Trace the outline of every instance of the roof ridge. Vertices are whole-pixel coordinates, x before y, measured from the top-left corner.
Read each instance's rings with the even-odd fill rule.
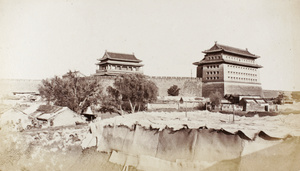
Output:
[[[132,54],[128,53],[124,53],[116,52],[106,51],[106,53],[111,53],[118,54],[131,55],[135,56],[135,54],[133,52]]]
[[[138,59],[135,55],[134,53],[130,54],[126,53],[112,52],[108,52],[106,49],[104,56],[101,58],[97,60],[101,61],[106,59],[119,60],[131,61],[138,62],[142,62],[142,60]]]
[[[231,46],[223,44],[221,44],[215,41],[215,42],[214,46],[209,49],[204,51],[204,53],[206,52],[221,51],[223,51],[221,50],[226,51],[230,53],[234,53],[242,55],[250,56],[258,58],[260,57],[256,55],[250,52],[249,52],[248,48],[244,49]]]
[[[222,45],[223,44],[218,44],[217,40],[216,42],[215,40],[215,46],[221,49],[224,49],[218,45]]]
[[[247,49],[248,48],[244,49],[235,47],[223,44],[215,43],[218,45],[223,46],[236,49],[246,51],[250,53]],[[220,47],[220,48],[224,49],[221,47]],[[218,46],[218,47],[219,47],[220,46]]]

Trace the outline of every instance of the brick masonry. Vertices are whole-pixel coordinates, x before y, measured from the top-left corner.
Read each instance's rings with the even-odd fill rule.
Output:
[[[179,95],[180,96],[194,96],[201,97],[202,95],[202,79],[198,78],[184,77],[150,77],[150,80],[154,82],[157,86],[159,89],[159,96],[168,96],[167,90],[171,87],[171,86],[176,85],[180,88]]]
[[[179,95],[180,96],[194,96],[201,97],[202,95],[202,81],[200,78],[182,77],[158,77],[153,76],[148,78],[155,83],[158,88],[159,96],[168,96],[167,90],[168,90],[171,86],[176,85],[180,88]],[[101,83],[104,88],[109,87],[107,86],[112,86],[114,81],[115,76],[96,76],[95,78]]]
[[[263,93],[262,91],[261,84],[249,84],[245,83],[231,82],[226,82],[223,84],[225,84],[224,88],[225,94],[231,94],[248,95],[258,95],[262,97],[263,97]]]
[[[207,83],[203,83],[202,89],[202,93],[203,97],[209,97],[210,94],[217,91],[224,95],[227,94],[248,95],[258,95],[263,97],[263,92],[260,84],[252,84],[233,82],[209,82]]]
[[[224,94],[224,82],[210,82],[206,83],[203,83],[202,90],[202,96],[205,97],[209,97],[210,94],[217,91],[221,93],[222,94]]]
[[[246,86],[242,84],[238,83],[232,85],[232,83],[225,84],[213,82],[214,83],[202,83],[202,78],[178,77],[150,77],[150,81],[151,80],[156,83],[156,84],[159,89],[159,96],[167,96],[167,89],[173,85],[177,85],[180,89],[180,96],[187,96],[208,97],[210,92],[213,92],[217,90],[221,93],[224,93],[224,86],[225,88],[225,92],[231,92],[232,94],[236,94],[242,92],[258,94],[261,92],[264,94],[264,97],[277,97],[279,93],[284,91],[274,90],[261,90],[261,86]],[[14,79],[0,79],[0,94],[10,94],[13,92],[38,92],[38,85],[41,84],[41,80],[18,79],[12,80]],[[104,88],[110,86],[108,85],[113,85],[114,79],[116,77],[109,76],[105,77],[96,77],[97,81],[98,79]]]

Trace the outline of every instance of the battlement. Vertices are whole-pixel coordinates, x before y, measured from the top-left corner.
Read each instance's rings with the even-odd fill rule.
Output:
[[[0,82],[40,82],[43,80],[41,79],[0,79]]]
[[[201,80],[201,78],[193,77],[179,77],[165,76],[150,76],[150,79],[160,79],[164,80],[162,79],[169,80]]]

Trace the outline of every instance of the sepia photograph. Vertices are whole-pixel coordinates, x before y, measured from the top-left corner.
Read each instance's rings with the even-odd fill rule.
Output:
[[[176,171],[258,171],[300,171],[300,0],[109,0],[0,0],[0,165],[0,171]]]

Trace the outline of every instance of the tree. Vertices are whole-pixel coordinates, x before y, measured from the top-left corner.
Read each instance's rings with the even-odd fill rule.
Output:
[[[101,104],[101,108],[100,111],[103,112],[113,112],[118,113],[122,115],[123,115],[123,110],[122,105],[123,103],[119,91],[114,88],[110,86],[106,88],[107,93],[103,99]]]
[[[177,85],[174,85],[172,86],[167,90],[168,94],[168,95],[173,96],[178,96],[179,94],[180,87],[179,89]]]
[[[129,103],[131,113],[134,113],[136,111],[136,107],[138,107],[138,112],[141,108],[143,109],[147,103],[155,101],[157,98],[158,93],[158,89],[156,85],[142,74],[119,74],[121,75],[117,76],[113,85],[114,87],[108,86],[107,91],[109,95],[108,97],[112,99],[112,101],[116,107],[117,105],[119,110],[123,111],[123,109],[127,110],[124,106]]]
[[[100,84],[96,80],[86,77],[77,77],[76,73],[68,72],[68,76],[66,79],[62,79],[56,76],[50,79],[42,80],[42,84],[40,84],[38,89],[42,98],[46,99],[48,103],[51,102],[59,106],[65,106],[78,113],[82,113],[89,106],[97,103],[102,96],[102,88]]]
[[[273,103],[276,104],[283,104],[284,102],[284,100],[288,100],[288,96],[285,95],[284,92],[279,92],[279,95],[274,99]]]
[[[214,106],[219,106],[221,103],[222,98],[223,98],[222,94],[218,91],[215,92],[210,94],[209,98],[213,109],[216,107]]]

